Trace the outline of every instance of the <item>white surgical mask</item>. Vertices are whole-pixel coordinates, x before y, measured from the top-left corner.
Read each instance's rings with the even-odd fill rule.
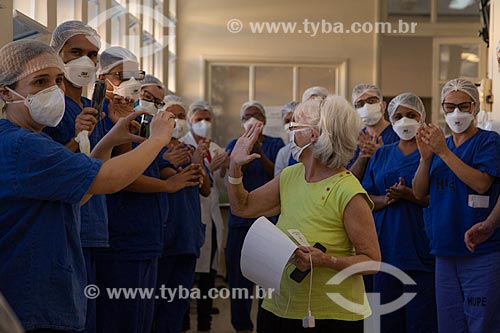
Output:
[[[193,131],[196,135],[201,137],[203,138],[210,139],[211,135],[211,123],[205,120],[200,121],[192,124],[191,126]]]
[[[135,111],[145,111],[149,113],[150,114],[154,115],[158,112],[158,108],[156,107],[154,102],[147,101],[142,99],[139,100],[139,104],[136,108],[135,106]]]
[[[64,73],[65,77],[70,83],[79,88],[87,85],[95,80],[96,67],[93,61],[87,56],[83,56],[81,57],[70,61],[64,65]]]
[[[414,119],[406,118],[408,117],[404,117],[396,121],[393,125],[393,129],[402,141],[403,140],[407,141],[414,138],[416,134],[417,130],[420,125],[420,123]]]
[[[469,127],[474,118],[473,114],[466,112],[461,112],[458,107],[453,112],[445,115],[445,119],[447,123],[451,130],[455,133],[462,133],[466,131]]]
[[[381,105],[382,104],[378,103],[373,104],[365,103],[363,107],[359,108],[356,110],[361,118],[363,122],[366,126],[372,126],[378,123],[382,117],[383,115],[381,111]]]
[[[245,130],[245,131],[251,126],[255,124],[258,120],[256,118],[252,117],[251,118],[244,122],[243,121],[243,126]],[[260,132],[262,132],[263,128],[262,126]]]
[[[187,132],[187,125],[186,120],[182,119],[177,119],[176,117],[175,122],[175,127],[173,131],[172,137],[176,138],[177,139],[182,138]]]
[[[300,156],[305,149],[309,147],[312,143],[309,143],[302,147],[297,146],[294,139],[294,134],[295,132],[308,130],[311,128],[302,128],[304,129],[293,130],[295,131],[290,131],[290,142],[291,144],[290,148],[292,156],[298,163]]]
[[[126,81],[122,81],[120,85],[116,87],[109,79],[108,81],[113,87],[113,93],[120,96],[125,97],[129,97],[133,99],[135,101],[139,100],[140,96],[141,88],[141,83],[137,81],[133,76],[132,78]]]
[[[64,116],[65,108],[65,101],[64,92],[56,85],[45,89],[33,95],[29,94],[26,98],[8,87],[5,87],[14,94],[22,98],[23,99],[5,103],[12,104],[23,103],[28,109],[31,116],[35,122],[43,126],[56,127]]]

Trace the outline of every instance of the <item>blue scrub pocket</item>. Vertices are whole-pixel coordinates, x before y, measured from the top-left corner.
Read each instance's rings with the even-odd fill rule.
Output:
[[[76,301],[79,297],[75,298],[78,286],[74,278],[75,270],[71,265],[58,262],[52,264],[52,268],[50,274],[49,286],[47,286],[49,295],[48,304],[50,309],[55,312],[66,313],[71,313],[75,310]]]

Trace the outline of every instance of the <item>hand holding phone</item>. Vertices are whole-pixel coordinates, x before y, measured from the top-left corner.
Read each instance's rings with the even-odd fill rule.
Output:
[[[92,97],[91,107],[97,110],[99,112],[95,116],[98,121],[102,120],[101,119],[101,115],[103,111],[105,97],[106,91],[106,83],[104,80],[100,80],[95,82],[94,89]]]
[[[290,278],[299,283],[310,273],[310,269],[306,271],[302,271],[297,268],[295,268],[293,272],[290,274]],[[318,249],[322,251],[324,253],[326,253],[326,249],[323,245],[319,243],[315,243],[313,247]]]

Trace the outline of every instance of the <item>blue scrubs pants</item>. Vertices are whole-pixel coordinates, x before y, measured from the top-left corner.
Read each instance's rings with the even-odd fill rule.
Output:
[[[254,283],[245,278],[242,274],[240,266],[240,262],[241,252],[244,240],[249,229],[249,227],[237,227],[233,228],[229,228],[226,251],[227,275],[230,288],[246,288],[248,291],[248,295],[253,295]],[[251,318],[252,299],[235,299],[231,298],[230,302],[231,312],[231,324],[236,331],[242,331],[246,330],[253,331],[254,327]]]
[[[164,333],[178,333],[181,329],[184,316],[189,307],[190,302],[190,298],[184,298],[185,295],[179,295],[180,289],[186,289],[191,290],[194,279],[196,262],[197,258],[192,254],[180,255],[166,256],[159,259],[158,264],[158,270],[157,289],[164,288],[168,288],[172,290],[177,290],[174,299],[165,299],[161,297],[169,295],[162,295],[155,303],[154,327],[153,332]]]
[[[396,277],[389,274],[381,272],[374,275],[373,280],[373,292],[380,293],[380,301],[382,305],[389,303],[399,298],[404,293],[416,293],[416,296],[407,304],[403,308],[399,309],[394,312],[383,315],[380,319],[381,328],[379,332],[418,333],[437,333],[436,299],[435,292],[435,274],[432,272],[414,271],[405,271],[416,283],[416,285],[405,285]]]
[[[436,289],[439,332],[468,333],[493,332],[500,332],[500,252],[489,253],[491,254],[457,257],[436,257]]]
[[[122,292],[120,299],[109,299],[106,288],[132,288],[128,290],[140,288],[155,290],[156,286],[158,258],[154,259],[140,260],[97,260],[96,264],[97,272],[97,285],[100,289],[100,295],[97,299],[97,333],[121,333],[125,332],[136,333],[151,333],[154,310],[155,292],[151,298],[146,297],[142,298],[138,292],[135,298],[125,299]]]

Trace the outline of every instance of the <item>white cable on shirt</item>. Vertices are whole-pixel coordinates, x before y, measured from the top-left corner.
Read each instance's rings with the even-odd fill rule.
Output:
[[[311,266],[310,271],[310,286],[309,291],[308,308],[308,314],[310,317],[311,313],[311,297],[312,291],[313,273],[313,268],[312,257],[311,253],[309,253],[310,265]]]

